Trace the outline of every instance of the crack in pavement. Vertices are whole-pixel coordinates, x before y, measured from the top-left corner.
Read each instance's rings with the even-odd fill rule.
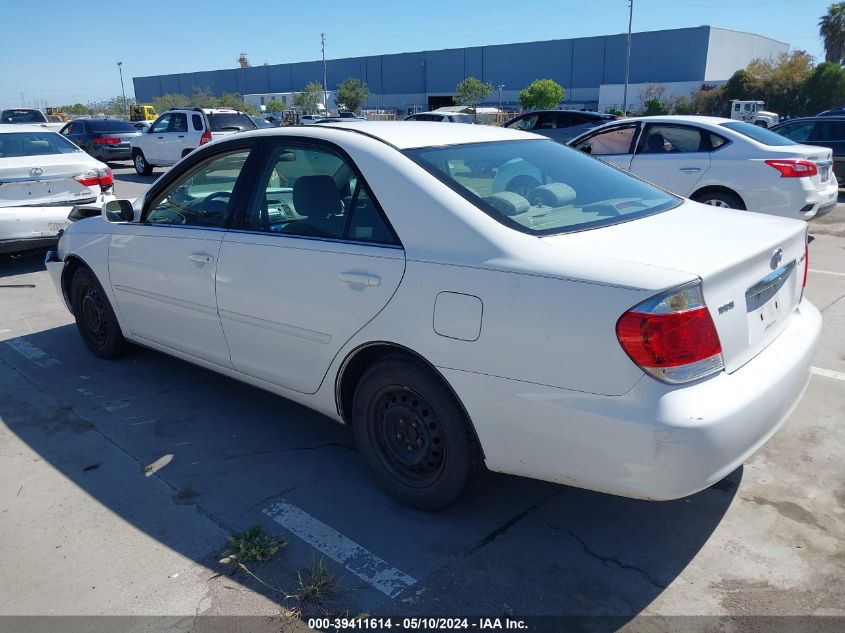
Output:
[[[204,461],[207,463],[222,461],[227,461],[244,457],[251,457],[265,455],[280,454],[290,452],[308,451],[317,450],[325,448],[341,448],[354,452],[358,452],[355,447],[345,444],[330,442],[312,446],[294,447],[234,454]]]
[[[563,532],[567,534],[580,544],[585,553],[606,565],[612,565],[625,570],[635,571],[651,584],[661,590],[665,590],[668,586],[658,581],[647,571],[639,567],[622,562],[615,558],[601,555],[590,547],[585,540],[580,537],[568,528],[555,525],[543,517],[536,514],[530,515],[551,529]]]

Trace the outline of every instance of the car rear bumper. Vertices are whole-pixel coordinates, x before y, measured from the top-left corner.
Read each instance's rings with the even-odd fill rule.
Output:
[[[659,500],[676,499],[695,493],[721,480],[759,450],[774,434],[797,405],[809,381],[811,363],[821,328],[821,313],[805,299],[794,314],[787,329],[753,360],[731,374],[725,372],[686,386],[670,386],[645,375],[629,393],[618,397],[599,396],[449,369],[441,370],[465,405],[478,434],[490,470],[536,478],[628,497]]]
[[[817,189],[813,183],[807,178],[790,178],[780,179],[779,186],[775,188],[751,192],[747,197],[746,204],[747,210],[773,215],[803,220],[811,220],[817,215],[829,212],[837,203],[839,185],[835,177],[831,177],[822,189]]]
[[[67,227],[72,222],[67,218],[75,205],[67,205],[38,207],[34,206],[12,207],[0,207],[0,252],[6,253],[27,250],[55,245],[59,231]],[[81,206],[96,208],[101,208],[107,202],[116,198],[111,194],[101,194],[92,202]]]
[[[91,155],[100,160],[107,161],[120,161],[131,160],[131,147],[127,146],[123,147],[111,147],[107,145],[102,145]]]

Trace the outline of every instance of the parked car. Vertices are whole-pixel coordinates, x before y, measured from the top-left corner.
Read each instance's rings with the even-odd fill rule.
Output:
[[[68,216],[76,205],[98,208],[114,197],[113,175],[110,168],[88,155],[58,133],[36,125],[0,124],[0,253],[10,253],[56,245],[58,232],[69,224]]]
[[[48,123],[48,119],[41,110],[22,108],[14,108],[0,111],[0,124],[31,124]]]
[[[831,211],[837,203],[837,184],[832,172],[832,155],[830,150],[796,143],[765,128],[746,122],[714,117],[690,116],[632,117],[597,128],[570,141],[569,145],[637,175],[674,193],[710,205],[752,211],[806,220]],[[502,173],[499,181],[512,180],[512,175]]]
[[[259,116],[252,116],[250,117],[255,124],[257,128],[269,128],[276,127],[275,125],[263,117]]]
[[[353,120],[367,120],[366,117],[361,116],[349,111],[342,111],[338,113],[337,117],[342,119]]]
[[[840,108],[835,108],[823,111],[815,115],[819,117],[834,116],[845,116],[845,107],[838,107]]]
[[[271,391],[350,425],[362,457],[386,490],[413,507],[434,511],[455,502],[487,468],[636,498],[671,499],[689,495],[726,477],[773,436],[806,389],[821,324],[820,313],[802,296],[807,267],[806,223],[706,206],[683,199],[546,138],[496,127],[363,122],[243,133],[200,148],[160,178],[138,200],[109,202],[101,216],[70,225],[45,263],[89,350],[103,358],[117,358],[130,340]],[[479,178],[462,167],[480,157],[495,158],[500,167],[525,161],[544,176],[527,197],[511,192],[492,193],[497,169]]]
[[[92,156],[104,162],[130,160],[131,156],[130,141],[134,138],[140,136],[141,132],[130,123],[121,119],[78,119],[68,123],[61,129],[60,133]]]
[[[143,120],[145,121],[140,121],[132,122],[133,127],[140,132],[145,133],[149,131],[155,121]]]
[[[409,115],[404,118],[405,121],[449,122],[462,123],[474,124],[472,117],[468,114],[462,113],[424,112],[420,112]]]
[[[323,115],[309,114],[305,114],[300,117],[299,121],[301,125],[310,125],[316,123],[325,118]]]
[[[616,119],[615,115],[586,111],[564,110],[540,110],[528,112],[505,123],[502,127],[537,133],[559,142],[565,142],[595,127]]]
[[[224,108],[195,108],[191,109],[171,109],[160,116],[153,124],[148,132],[131,139],[131,156],[136,172],[141,175],[150,175],[155,166],[166,166],[173,165],[196,148],[214,139],[246,130],[253,130],[257,127],[254,121],[245,113],[234,109]]]
[[[834,163],[833,168],[838,183],[841,187],[845,181],[845,115],[841,116],[827,115],[822,114],[815,117],[793,119],[773,127],[772,131],[798,143],[822,147],[831,149]]]

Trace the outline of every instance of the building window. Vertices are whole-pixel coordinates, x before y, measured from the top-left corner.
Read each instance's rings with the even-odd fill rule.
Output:
[[[262,96],[260,98],[260,105],[265,105],[265,98],[266,97]]]

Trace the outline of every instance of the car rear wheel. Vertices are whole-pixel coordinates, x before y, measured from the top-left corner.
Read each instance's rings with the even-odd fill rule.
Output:
[[[744,209],[744,205],[738,196],[730,193],[718,191],[712,191],[696,195],[692,199],[700,203],[723,208]]]
[[[449,507],[486,472],[481,450],[469,420],[458,401],[441,379],[422,362],[402,355],[385,357],[369,368],[359,382],[354,396],[352,422],[356,443],[365,460],[382,486],[402,503],[420,510],[435,511]]]
[[[86,268],[78,268],[74,274],[71,284],[71,304],[78,329],[85,344],[96,356],[107,359],[113,359],[122,356],[125,351],[126,343],[110,303],[101,285],[91,271]]]
[[[133,162],[135,170],[139,175],[148,176],[152,174],[153,166],[147,162],[141,150],[135,150],[133,154]]]

